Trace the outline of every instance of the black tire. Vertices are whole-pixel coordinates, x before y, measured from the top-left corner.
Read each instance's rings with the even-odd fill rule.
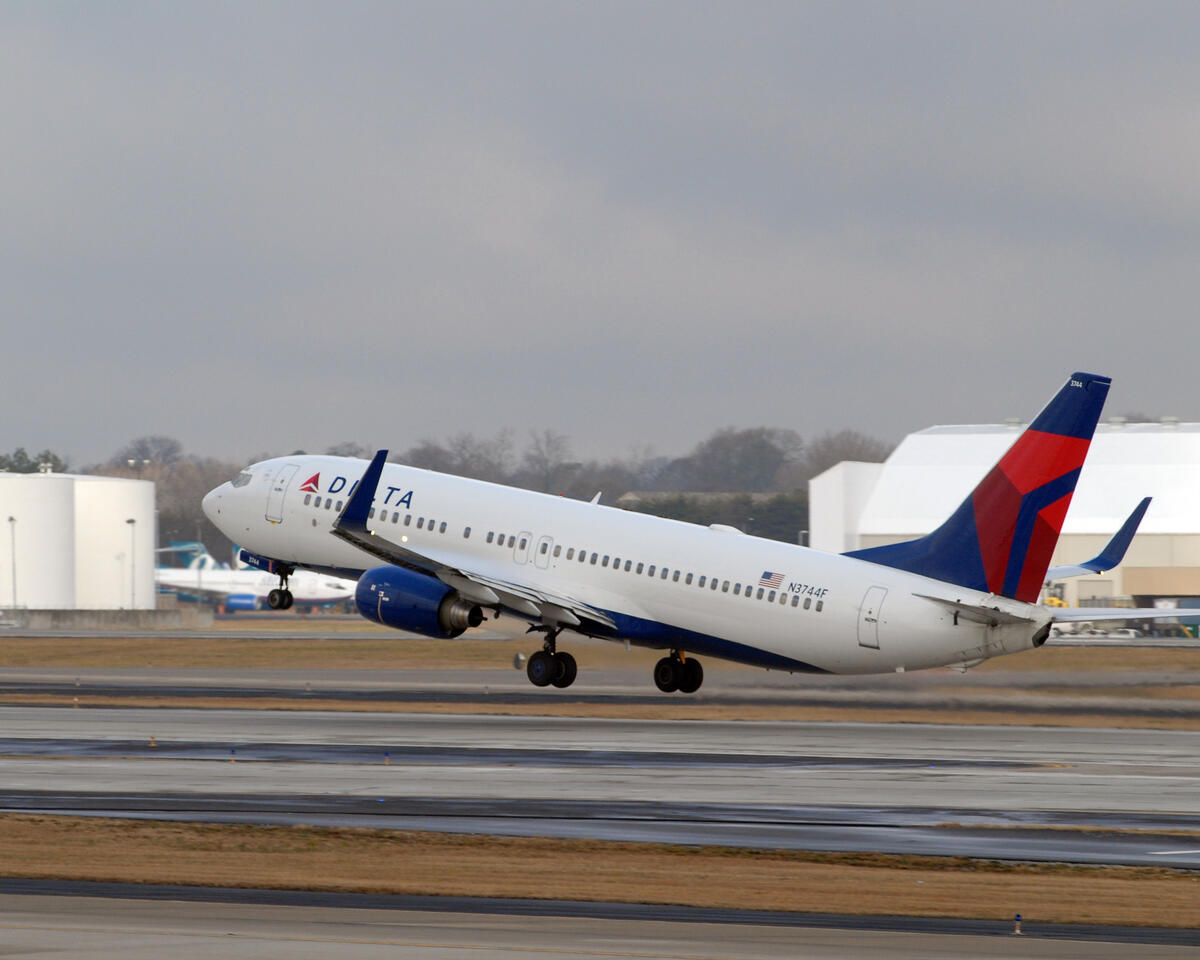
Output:
[[[575,681],[578,671],[576,660],[571,654],[564,651],[555,654],[555,660],[560,664],[560,670],[551,682],[556,688],[567,688]]]
[[[280,589],[272,589],[268,594],[267,599],[268,605],[270,609],[275,610],[284,609],[283,605],[284,599],[283,594],[285,592]]]
[[[283,592],[283,606],[280,608],[286,610],[291,609],[294,603],[294,596],[290,590],[285,589]]]
[[[678,688],[680,692],[687,694],[695,693],[701,686],[703,682],[703,670],[700,661],[690,657],[684,663]]]
[[[654,681],[659,690],[665,693],[672,693],[679,689],[680,671],[680,663],[672,657],[664,657],[656,663],[653,674]]]
[[[558,674],[561,668],[552,655],[543,650],[534,653],[528,658],[526,670],[528,678],[533,685],[540,687],[548,686]]]

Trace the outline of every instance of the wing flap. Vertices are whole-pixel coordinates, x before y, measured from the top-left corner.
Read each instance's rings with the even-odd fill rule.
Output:
[[[915,594],[913,595],[930,601],[951,611],[960,618],[992,627],[1014,623],[1031,624],[1038,624],[1038,618],[1018,615],[1004,610],[997,606],[988,606],[981,604],[973,604],[925,594]]]

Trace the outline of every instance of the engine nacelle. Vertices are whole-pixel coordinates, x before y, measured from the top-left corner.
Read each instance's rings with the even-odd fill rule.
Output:
[[[483,621],[483,612],[478,605],[466,599],[437,579],[396,566],[382,566],[368,571],[359,580],[354,598],[360,614],[366,618],[384,625],[434,638],[450,638],[459,636],[469,627],[478,627]]]
[[[254,594],[233,594],[226,597],[224,601],[225,612],[244,611],[252,611],[260,609],[260,605],[259,598]]]

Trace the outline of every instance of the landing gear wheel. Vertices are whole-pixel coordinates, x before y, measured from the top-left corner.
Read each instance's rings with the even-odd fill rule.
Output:
[[[686,694],[695,693],[703,683],[703,670],[700,661],[690,657],[682,665],[682,669],[678,687],[679,691]]]
[[[290,609],[293,605],[294,601],[294,597],[291,591],[285,588],[282,592],[283,594],[283,606],[280,608],[285,610]]]
[[[558,675],[562,668],[553,655],[543,650],[533,653],[529,658],[527,664],[527,677],[533,685],[540,687],[548,686]]]
[[[273,610],[284,609],[284,590],[280,589],[272,589],[267,596],[268,607]]]
[[[665,693],[671,693],[679,689],[682,664],[673,657],[664,657],[656,663],[653,674],[654,681],[659,690]]]
[[[558,652],[553,656],[559,668],[551,683],[558,688],[567,688],[575,681],[577,674],[577,664],[575,659],[569,652]]]

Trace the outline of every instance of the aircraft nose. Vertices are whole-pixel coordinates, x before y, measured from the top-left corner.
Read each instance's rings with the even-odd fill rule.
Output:
[[[222,488],[227,485],[223,484],[221,487],[217,487],[210,491],[203,497],[201,505],[203,513],[212,522],[216,523],[220,512],[220,507],[222,496]]]

